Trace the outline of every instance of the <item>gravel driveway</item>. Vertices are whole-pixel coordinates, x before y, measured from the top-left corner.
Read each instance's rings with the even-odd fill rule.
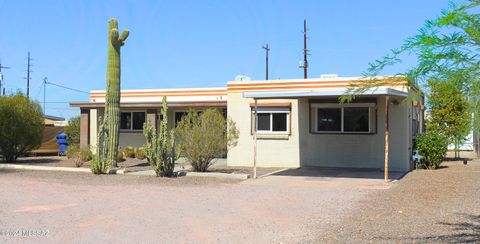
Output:
[[[378,191],[376,187],[370,188],[371,184],[348,183],[334,186],[330,183],[318,181],[314,184],[289,184],[288,180],[283,183],[270,184],[269,178],[239,182],[213,180],[202,178],[183,177],[175,179],[161,179],[153,177],[119,176],[94,176],[90,174],[34,171],[10,172],[2,171],[0,175],[0,231],[31,230],[48,230],[48,236],[13,237],[3,235],[0,240],[11,242],[80,242],[163,243],[269,243],[313,242],[317,238],[317,234],[330,226],[366,194],[371,191]]]
[[[447,162],[445,168],[433,171],[420,170],[409,173],[402,180],[387,184],[378,179],[360,179],[274,175],[259,179],[240,182],[188,177],[169,179],[135,176],[96,176],[78,173],[18,171],[0,171],[0,242],[13,243],[27,242],[34,243],[110,242],[127,243],[287,243],[440,242],[478,242],[480,230],[480,162],[475,162],[465,167],[458,162]],[[47,235],[11,236],[4,235],[9,231],[48,231]]]

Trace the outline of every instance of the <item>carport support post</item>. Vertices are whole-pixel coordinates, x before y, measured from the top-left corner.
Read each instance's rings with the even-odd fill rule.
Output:
[[[256,179],[257,177],[257,122],[258,118],[257,111],[257,99],[255,98],[252,100],[255,102],[255,106],[253,110],[253,111],[255,114],[255,118],[253,122],[253,178]]]
[[[389,96],[386,96],[385,103],[385,155],[384,178],[385,182],[388,182],[388,168],[389,160],[388,156],[389,142]]]
[[[254,130],[253,134],[254,140],[254,148],[253,167],[253,178],[256,179],[257,177],[256,167],[257,155],[257,122],[258,118],[257,111],[257,100],[258,99],[254,98]]]

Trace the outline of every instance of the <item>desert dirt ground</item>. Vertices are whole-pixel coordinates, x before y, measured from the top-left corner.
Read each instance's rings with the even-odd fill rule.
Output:
[[[451,161],[445,163],[443,168],[434,171],[420,170],[411,172],[400,180],[388,184],[377,178],[344,178],[341,174],[329,175],[308,174],[304,175],[278,174],[255,180],[237,181],[187,177],[168,179],[141,176],[115,175],[96,176],[83,173],[26,171],[0,171],[0,243],[63,243],[67,242],[170,243],[323,243],[366,242],[465,242],[479,240],[480,226],[480,162],[474,161],[465,166],[459,162]],[[36,231],[47,235],[21,234]]]
[[[33,157],[22,157],[18,158],[15,164],[24,165],[48,166],[57,167],[77,167],[74,160],[63,156],[39,156]],[[209,172],[232,173],[236,173],[249,174],[251,178],[253,175],[252,167],[230,167],[226,165],[226,159],[214,159],[212,166],[210,166],[208,170]],[[118,167],[126,169],[130,172],[153,170],[153,167],[148,163],[146,159],[141,159],[126,157],[124,161],[118,162]],[[192,171],[191,165],[187,162],[185,158],[179,158],[176,163],[175,168],[176,171]],[[257,168],[257,175],[263,175],[283,169],[271,167],[273,168]],[[86,168],[90,168],[90,162],[85,162],[79,167]],[[1,160],[0,163],[4,163]]]

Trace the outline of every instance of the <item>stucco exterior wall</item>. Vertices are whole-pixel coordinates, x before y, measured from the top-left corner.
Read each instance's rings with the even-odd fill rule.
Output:
[[[299,99],[300,151],[301,166],[343,167],[360,168],[371,168],[384,169],[385,126],[385,97],[378,97],[376,108],[376,133],[372,134],[311,134],[309,128],[309,115],[310,111],[308,99],[305,98]],[[396,105],[390,104],[390,131],[389,154],[389,170],[394,171],[409,171],[409,133],[411,130],[408,121],[408,105],[402,104],[400,99],[396,98],[401,104]]]
[[[257,141],[257,167],[300,167],[299,151],[298,142],[299,144],[298,130],[298,104],[296,99],[276,99],[274,100],[261,100],[257,103],[282,103],[291,102],[290,121],[290,135],[279,139],[271,139],[259,138]],[[238,145],[229,149],[226,163],[230,166],[253,166],[254,140],[251,133],[252,119],[250,103],[254,103],[254,99],[244,99],[241,92],[232,92],[228,94],[228,104],[227,111],[228,115],[236,124],[240,132],[238,141]],[[269,137],[266,135],[263,137]]]

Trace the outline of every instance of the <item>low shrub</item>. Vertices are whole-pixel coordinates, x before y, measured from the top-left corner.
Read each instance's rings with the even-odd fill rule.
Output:
[[[92,160],[92,152],[90,148],[88,147],[84,147],[80,149],[79,154],[80,160],[83,162],[87,162]]]
[[[136,147],[135,153],[135,157],[140,160],[141,160],[145,159],[146,155],[145,157],[145,151],[143,147],[138,147],[137,149]]]
[[[131,146],[127,146],[124,150],[125,156],[131,158],[135,158],[135,151],[134,147]]]
[[[78,154],[80,150],[80,146],[77,144],[72,144],[74,145],[69,145],[67,149],[66,154],[67,158],[70,159],[74,157]]]
[[[85,147],[81,148],[76,144],[75,144],[68,147],[67,150],[66,154],[67,158],[72,159],[75,164],[76,167],[81,167],[84,163],[85,162],[92,160],[92,153],[89,147]]]
[[[74,157],[73,160],[75,164],[76,167],[80,167],[83,166],[84,162],[84,161],[81,160],[80,157]]]
[[[416,144],[418,152],[422,157],[419,166],[420,168],[434,169],[438,168],[442,162],[448,148],[448,141],[445,136],[434,131],[427,131],[427,132],[417,135],[416,140]]]
[[[225,155],[230,147],[236,146],[238,141],[239,132],[234,121],[230,118],[225,118],[221,111],[214,109],[206,109],[203,113],[189,112],[178,124],[175,130],[179,143],[182,154],[190,163],[194,171],[199,172],[204,172],[214,163],[214,158]]]

